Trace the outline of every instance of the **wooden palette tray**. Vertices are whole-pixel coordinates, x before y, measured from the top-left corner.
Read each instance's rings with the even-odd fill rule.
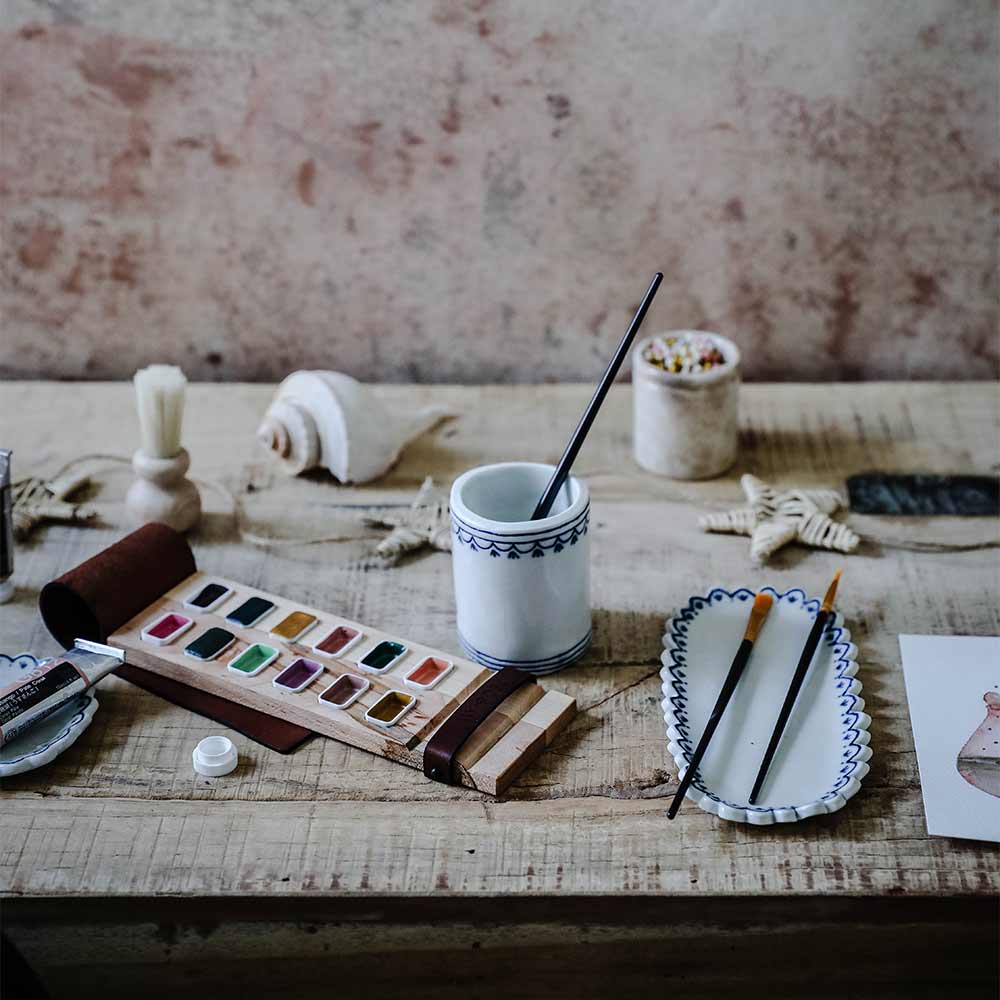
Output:
[[[108,638],[108,642],[125,650],[129,663],[421,770],[424,765],[424,751],[431,736],[470,695],[496,674],[467,660],[256,589],[197,571],[144,609]],[[454,782],[494,795],[501,794],[575,716],[575,700],[563,693],[543,690],[537,683],[528,683],[509,694],[464,742],[454,758]],[[418,700],[396,725],[386,729],[364,719],[365,713],[389,690],[411,694]],[[346,672],[364,677],[372,686],[353,704],[341,710],[320,704],[318,694]],[[195,625],[170,644],[157,646],[140,638],[141,630],[167,611],[193,618]],[[233,633],[237,641],[215,660],[203,661],[185,655],[184,647],[214,625]],[[272,679],[299,656],[324,665],[323,673],[299,693],[275,688]],[[258,641],[281,651],[279,657],[255,677],[242,676],[228,669],[227,663]],[[455,667],[430,690],[415,689],[404,683],[403,677],[429,655],[452,662]],[[408,652],[385,673],[371,673],[357,663],[383,639],[404,643]],[[363,638],[340,658],[319,655],[311,647],[336,626],[348,626],[363,633]],[[292,611],[306,611],[319,620],[297,643],[283,643],[270,635],[269,630]],[[209,582],[231,587],[232,593],[212,612],[195,612],[182,601]],[[251,628],[226,621],[226,615],[254,595],[272,602],[276,606]]]

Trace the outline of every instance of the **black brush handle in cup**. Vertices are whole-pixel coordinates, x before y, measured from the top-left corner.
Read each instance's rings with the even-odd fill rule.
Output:
[[[817,615],[795,670],[748,800],[749,805],[755,805],[791,712],[824,630],[833,613],[821,610]]]
[[[663,278],[663,273],[656,272],[628,328],[557,465],[530,519],[538,520],[547,516],[556,497],[564,482],[611,385],[642,323]]]
[[[717,700],[693,755],[667,812],[668,819],[673,819],[676,815],[732,695],[740,679],[750,657],[754,644],[752,640],[744,637],[734,658]]]

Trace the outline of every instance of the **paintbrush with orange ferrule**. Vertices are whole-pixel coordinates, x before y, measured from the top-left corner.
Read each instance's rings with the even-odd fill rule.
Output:
[[[791,681],[751,792],[748,801],[753,806],[756,802],[797,697],[823,633],[828,623],[834,616],[833,605],[842,571],[838,571],[830,584],[805,644]]]
[[[743,638],[704,730],[667,813],[668,820],[674,818],[689,787],[732,695],[750,658],[756,639],[773,604],[773,597],[766,593],[759,593],[755,598]]]

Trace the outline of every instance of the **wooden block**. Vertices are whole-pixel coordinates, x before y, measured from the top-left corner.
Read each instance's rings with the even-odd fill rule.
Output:
[[[569,723],[576,716],[576,703],[575,699],[561,692],[549,691],[523,716],[523,721],[544,730],[546,735],[546,746],[550,745],[554,739]]]
[[[476,788],[494,795],[501,794],[546,747],[546,731],[522,720],[513,726],[498,743],[494,746],[468,771]]]
[[[487,752],[544,697],[545,691],[536,683],[525,685],[512,693],[483,721],[460,748],[454,759],[457,768],[467,770],[473,765]]]

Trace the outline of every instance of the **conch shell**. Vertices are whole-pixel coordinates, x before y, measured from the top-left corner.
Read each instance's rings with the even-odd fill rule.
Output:
[[[444,408],[434,406],[402,414],[387,407],[369,387],[342,373],[327,371],[297,371],[282,382],[257,431],[258,440],[269,450],[285,472],[293,476],[318,466],[326,467],[341,483],[362,483],[378,478],[392,466],[406,445],[452,413]]]

